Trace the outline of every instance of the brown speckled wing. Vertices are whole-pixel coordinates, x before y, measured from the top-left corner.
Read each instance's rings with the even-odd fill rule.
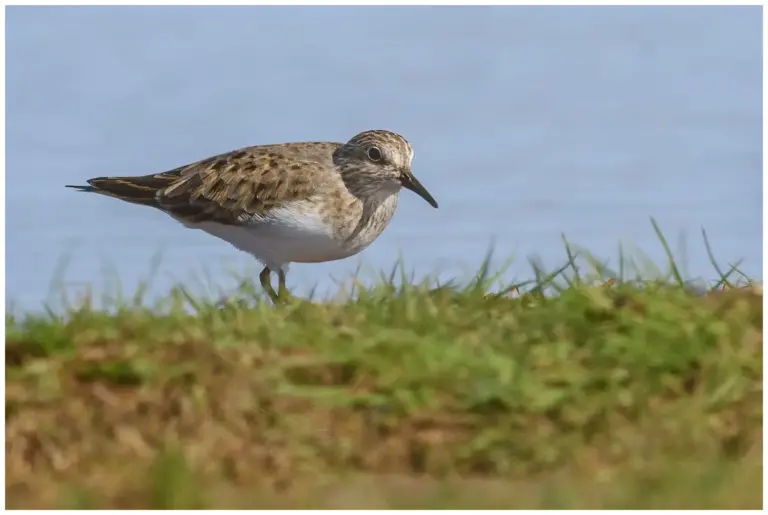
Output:
[[[244,218],[259,215],[286,202],[307,199],[315,189],[316,183],[313,171],[321,164],[303,159],[299,160],[294,150],[285,146],[247,148],[211,158],[167,173],[177,175],[179,179],[159,192],[157,199],[160,207],[173,215],[191,222],[212,221],[229,224],[236,224]]]
[[[332,155],[340,144],[317,142],[249,147],[216,156],[162,173],[136,177],[102,177],[89,180],[92,190],[132,202],[157,207],[180,219],[193,223],[207,221],[236,225],[245,222],[287,202],[302,200],[310,197],[322,179],[322,172],[333,166]]]

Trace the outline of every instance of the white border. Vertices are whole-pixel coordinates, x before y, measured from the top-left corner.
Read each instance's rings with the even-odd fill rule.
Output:
[[[766,37],[766,24],[768,21],[768,14],[763,4],[762,15],[763,47],[763,68],[762,83],[763,87],[762,104],[762,115],[763,123],[762,134],[763,138],[762,145],[762,202],[763,206],[762,221],[762,275],[761,280],[764,284],[768,261],[766,255],[768,248],[766,244],[766,214],[765,201],[768,196],[768,188],[766,184],[766,168],[765,157],[768,140],[766,133],[766,47],[768,40]],[[763,467],[765,467],[767,456],[765,446],[766,435],[765,422],[766,403],[765,388],[765,377],[763,380]],[[763,472],[763,509],[765,509],[768,498],[766,493],[768,482]],[[768,361],[764,350],[763,355],[763,377]],[[763,342],[765,337],[767,324],[763,314]],[[763,293],[763,313],[765,313],[766,303],[765,295]]]
[[[678,0],[673,2],[667,1],[636,1],[616,2],[602,1],[580,2],[573,0],[554,0],[547,2],[527,2],[496,0],[487,0],[476,2],[471,2],[455,0],[445,0],[441,1],[431,0],[412,1],[406,0],[392,0],[364,2],[348,0],[324,1],[263,1],[229,0],[225,2],[216,3],[199,0],[186,1],[178,0],[165,0],[161,2],[145,0],[141,1],[108,1],[96,2],[84,0],[73,0],[69,2],[47,0],[33,1],[17,1],[5,1],[4,5],[51,6],[96,6],[105,5],[148,6],[186,6],[190,5],[209,6],[246,6],[253,5],[260,6],[271,5],[278,6],[287,5],[310,6],[367,6],[376,5],[399,6],[475,6],[479,5],[498,6],[516,5],[521,6],[737,6],[751,6],[764,5],[764,1],[751,0],[735,3],[725,2]]]
[[[558,6],[579,5],[608,6],[651,5],[662,6],[671,4],[667,1],[601,2],[582,2],[562,0],[556,0],[548,2],[521,2],[493,0],[474,3],[452,0],[437,1],[433,0],[412,1],[400,0],[379,1],[367,3],[339,0],[332,2],[311,1],[297,2],[282,1],[262,2],[239,0],[230,0],[221,4],[199,1],[164,0],[160,5],[304,5],[309,6],[318,5],[428,5],[432,6],[449,5],[457,6],[466,5],[554,5]],[[48,6],[87,5],[91,6],[106,5],[158,5],[159,2],[143,1],[124,1],[95,2],[80,0],[73,0],[69,2],[42,0],[37,2],[25,1],[14,1],[4,2],[4,6],[44,5]],[[2,236],[0,259],[2,266],[0,281],[5,291],[5,277],[6,273],[5,260],[5,183],[5,136],[0,142],[0,157],[2,157],[0,188],[2,192],[3,208],[0,212],[0,232]],[[3,36],[0,45],[0,62],[2,62],[2,94],[0,98],[0,111],[5,121],[5,8],[0,14],[0,24]],[[768,188],[766,182],[766,165],[763,157],[763,225],[762,234],[763,264],[762,271],[764,279],[768,267],[766,239],[766,218],[765,199],[768,194]],[[766,134],[766,111],[765,102],[766,80],[765,66],[766,62],[764,49],[763,54],[763,155],[768,141]],[[673,5],[735,5],[727,2],[698,2],[677,0]],[[768,16],[764,7],[762,12],[763,24],[763,50],[767,41],[765,31]],[[737,5],[764,6],[764,1],[754,1],[740,2]],[[763,474],[763,505],[767,504],[766,487],[768,481]],[[2,369],[2,389],[5,393],[5,365]],[[5,466],[5,456],[3,452],[3,466],[0,472],[4,480]],[[374,510],[349,510],[358,513],[372,513]],[[5,507],[5,489],[2,491],[2,506]],[[5,313],[5,294],[0,302]],[[764,317],[763,326],[763,335],[768,325]],[[2,325],[2,335],[5,340],[5,324]],[[763,370],[768,361],[764,353]],[[763,395],[763,413],[767,403]],[[5,441],[5,423],[1,430]],[[766,452],[764,447],[763,464],[766,460]],[[265,511],[279,513],[278,509]],[[5,364],[5,353],[3,353],[3,364]],[[766,303],[764,298],[763,302],[764,312]],[[765,427],[763,435],[765,441]]]
[[[6,283],[5,279],[6,275],[6,226],[5,213],[6,215],[5,172],[6,155],[5,148],[6,138],[4,129],[2,139],[0,142],[0,158],[2,159],[0,183],[0,188],[3,205],[0,211],[0,234],[2,234],[2,252],[0,252],[0,262],[2,265],[2,273],[0,276],[0,281],[4,294],[0,303],[2,307],[3,313],[6,313]],[[0,26],[2,26],[2,40],[0,43],[0,56],[2,79],[1,83],[2,93],[0,96],[0,112],[4,121],[3,127],[5,128],[5,101],[6,97],[5,90],[5,58],[6,54],[5,47],[5,29],[6,25],[4,8],[0,14]],[[2,358],[3,364],[2,370],[3,412],[2,436],[5,443],[5,351]],[[0,473],[5,484],[5,452],[2,455],[2,468]],[[5,342],[6,331],[4,319],[2,326],[2,333],[3,341]],[[5,509],[5,489],[3,489],[2,496],[2,505]]]

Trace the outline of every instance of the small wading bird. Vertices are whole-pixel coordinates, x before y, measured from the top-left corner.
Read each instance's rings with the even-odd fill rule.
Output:
[[[136,204],[158,208],[188,227],[205,231],[252,255],[265,266],[259,277],[262,286],[274,303],[286,296],[285,277],[289,263],[312,263],[339,260],[356,254],[371,244],[388,225],[396,209],[400,189],[404,187],[416,193],[437,209],[438,203],[410,171],[414,152],[407,140],[398,134],[383,130],[370,130],[356,135],[345,144],[330,142],[299,142],[248,147],[212,157],[162,173],[141,176],[99,177],[88,180],[88,186],[66,186],[83,191],[98,193]],[[270,274],[274,271],[279,275],[278,294],[272,287]]]

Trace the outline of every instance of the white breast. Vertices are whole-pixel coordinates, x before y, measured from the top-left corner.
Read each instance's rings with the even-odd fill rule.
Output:
[[[240,226],[231,226],[208,222],[188,226],[199,229],[228,242],[237,248],[251,254],[271,269],[277,269],[290,262],[308,263],[330,261],[346,258],[359,252],[363,248],[347,247],[342,239],[335,238],[332,227],[325,222],[320,214],[305,203],[299,202],[273,210],[268,216],[253,219],[253,223]]]

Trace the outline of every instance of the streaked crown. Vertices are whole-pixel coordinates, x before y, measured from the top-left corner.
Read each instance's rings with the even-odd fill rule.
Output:
[[[384,193],[388,194],[395,193],[404,187],[413,191],[423,198],[434,207],[437,207],[437,202],[413,175],[411,168],[413,157],[413,149],[404,137],[394,132],[383,130],[369,130],[357,134],[335,152],[333,158],[347,187],[357,196],[362,197]]]
[[[383,130],[368,130],[354,136],[340,148],[336,155],[337,164],[341,166],[354,163],[359,164],[367,163],[373,165],[378,169],[383,171],[389,170],[406,170],[410,169],[413,153],[412,147],[404,137],[394,132]]]

